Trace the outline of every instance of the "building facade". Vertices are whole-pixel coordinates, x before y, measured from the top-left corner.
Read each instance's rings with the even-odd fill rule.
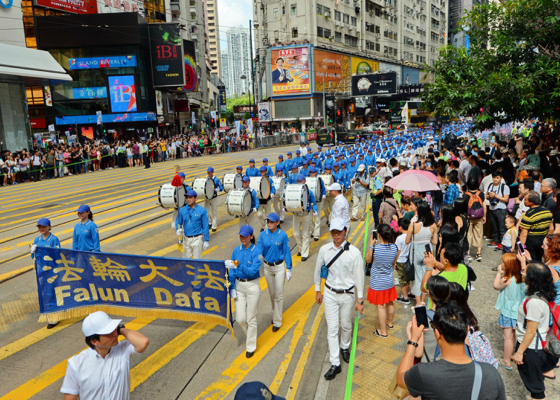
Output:
[[[217,0],[207,0],[208,30],[210,57],[212,64],[211,73],[221,79],[222,75],[221,70],[221,56],[219,34],[218,26],[219,27],[218,13]]]
[[[249,30],[240,26],[231,28],[227,32],[227,54],[226,56],[228,65],[226,69],[228,72],[227,76],[223,74],[223,79],[227,92],[228,96],[237,95],[241,95],[244,93],[252,93],[251,53],[249,39]],[[244,79],[241,78],[244,75]]]

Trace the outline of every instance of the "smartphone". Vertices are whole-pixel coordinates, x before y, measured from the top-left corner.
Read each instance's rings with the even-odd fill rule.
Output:
[[[425,306],[418,306],[414,308],[414,310],[417,321],[417,326],[424,325],[424,328],[429,328],[429,324],[427,315],[426,308]]]
[[[377,230],[373,230],[372,233],[372,238],[373,240],[377,240]]]
[[[426,253],[432,253],[432,252],[431,248],[429,244],[426,244],[425,247]]]
[[[519,255],[522,256],[526,249],[526,246],[524,245],[519,241],[516,242]]]

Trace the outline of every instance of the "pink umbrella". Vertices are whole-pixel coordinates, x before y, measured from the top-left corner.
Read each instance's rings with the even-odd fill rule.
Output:
[[[428,171],[422,170],[408,170],[401,174],[403,175],[418,174],[426,176],[436,183],[441,183],[441,181],[437,176],[432,173]]]
[[[419,192],[435,191],[439,191],[440,187],[429,177],[422,174],[409,174],[403,173],[394,178],[390,179],[385,185],[390,187],[396,190],[409,190]]]

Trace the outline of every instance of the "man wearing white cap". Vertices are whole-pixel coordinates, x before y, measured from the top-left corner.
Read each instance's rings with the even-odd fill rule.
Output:
[[[131,355],[145,352],[149,344],[148,338],[141,333],[127,328],[119,320],[111,319],[105,312],[99,311],[89,315],[84,321],[82,327],[86,342],[89,348],[74,356],[69,359],[65,377],[60,391],[65,395],[63,400],[95,400],[108,398],[116,400],[128,400],[130,392],[130,366],[129,359]],[[119,335],[123,335],[126,340],[119,342]]]
[[[298,251],[297,256],[301,256],[301,261],[305,262],[309,255],[311,227],[311,219],[312,215],[318,218],[317,205],[315,197],[312,191],[308,188],[308,198],[307,209],[302,212],[293,212],[293,235],[296,240]],[[306,177],[300,173],[297,177],[297,184],[306,184]]]
[[[346,241],[347,233],[345,220],[338,218],[332,218],[330,225],[330,232],[334,242],[321,246],[316,263],[314,277],[316,296],[316,301],[320,306],[324,301],[324,307],[328,330],[328,343],[330,355],[331,367],[325,375],[325,379],[329,380],[333,379],[341,372],[340,361],[340,352],[344,361],[348,363],[350,358],[350,350],[352,331],[353,311],[363,312],[364,307],[363,296],[364,280],[363,263],[361,253],[357,248]],[[321,279],[325,279],[324,296],[321,292]],[[341,333],[339,342],[339,331],[341,327]]]
[[[331,196],[334,200],[329,220],[332,222],[333,219],[338,218],[342,219],[345,223],[347,230],[348,235],[350,231],[350,223],[349,204],[347,200],[342,193],[342,188],[340,184],[335,182],[328,188],[326,189],[330,191]]]
[[[353,205],[352,216],[351,220],[356,221],[360,215],[363,222],[365,218],[365,212],[366,208],[368,191],[370,180],[368,175],[364,164],[360,164],[356,173],[352,180],[353,190]]]

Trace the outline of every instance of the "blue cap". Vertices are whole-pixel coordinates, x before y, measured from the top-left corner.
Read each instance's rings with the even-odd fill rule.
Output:
[[[331,170],[332,169],[332,165],[330,164],[326,164],[324,167],[325,171],[327,169]]]
[[[338,167],[340,167],[340,164],[337,162],[335,162],[333,166]]]
[[[90,212],[90,207],[87,205],[80,205],[78,209],[77,210],[78,213],[89,212]]]
[[[297,155],[298,154],[301,153],[300,150],[296,150]]]
[[[207,170],[207,172],[214,172],[214,169],[211,167],[210,166]]]
[[[292,155],[292,152],[288,152],[287,155]]]
[[[312,154],[315,156],[318,156],[318,152],[316,152]]]
[[[265,384],[261,382],[256,381],[244,383],[237,391],[234,400],[262,400],[266,399],[273,400],[284,400],[286,399],[279,396],[275,396]]]
[[[255,163],[254,159],[250,159],[249,162],[250,163]]]
[[[239,231],[239,235],[247,237],[248,236],[252,234],[253,234],[253,228],[249,225],[242,225]]]
[[[197,197],[198,195],[198,193],[194,190],[190,189],[192,190],[187,191],[186,196],[193,197]]]
[[[297,163],[295,163],[292,165],[292,169],[298,169],[298,167]]]
[[[313,164],[317,164],[317,160],[316,159],[312,159],[310,163]]]
[[[243,170],[243,167],[241,166],[237,166],[237,169],[239,169]]]
[[[265,158],[264,157],[263,162],[268,162],[268,160],[269,159]]]
[[[350,160],[351,162],[355,162],[356,160],[356,158],[355,157],[351,157]],[[361,153],[360,155],[362,155]]]
[[[316,173],[317,171],[316,167],[311,167],[309,170],[309,172],[313,172]]]
[[[347,164],[345,160],[343,160],[339,163],[342,165],[346,165]]]
[[[51,223],[49,219],[45,218],[42,218],[37,222],[37,226],[51,226]]]
[[[322,149],[322,147],[320,146],[318,146],[318,149]]]
[[[297,176],[297,180],[305,181],[306,179],[306,177],[302,174],[298,174]]]
[[[184,178],[187,176],[182,172],[179,172],[178,175],[179,177]]]
[[[260,167],[260,171],[265,171],[266,172],[268,170],[266,166],[265,167],[264,165]]]
[[[243,178],[243,182],[250,182],[250,177],[248,176],[244,176]]]
[[[278,158],[282,158],[283,160],[283,155],[279,155]]]
[[[308,161],[306,160],[304,160],[303,163],[303,165],[308,165]]]
[[[272,212],[272,213],[269,214],[266,219],[274,222],[278,222],[279,221],[279,217],[277,213]]]

